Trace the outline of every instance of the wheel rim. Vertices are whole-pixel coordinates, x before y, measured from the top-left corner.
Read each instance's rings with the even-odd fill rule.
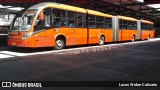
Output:
[[[57,47],[62,47],[63,45],[62,40],[58,40],[56,41]]]
[[[104,37],[102,35],[100,38],[100,45],[103,45],[104,43]]]
[[[133,43],[135,41],[135,37],[133,35],[132,40]]]
[[[150,39],[150,35],[148,35],[148,41]]]

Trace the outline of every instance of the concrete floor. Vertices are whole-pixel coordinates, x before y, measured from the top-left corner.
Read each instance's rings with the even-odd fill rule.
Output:
[[[2,58],[0,60],[0,80],[3,81],[160,81],[160,40],[156,40],[158,41],[137,41],[136,43],[132,43],[128,44],[123,43],[123,45],[119,44],[114,46],[113,44],[106,46],[90,46],[93,48],[88,48],[82,47],[82,49],[74,49],[74,47],[71,47],[62,51],[55,52],[50,48],[32,49],[9,47],[5,47],[5,49],[1,48],[0,50],[0,54],[10,55],[10,54],[11,53],[3,53],[8,51],[13,52],[18,54],[20,55],[11,55],[14,57]],[[48,52],[44,54],[26,55],[22,55],[27,53],[28,54],[35,52]]]

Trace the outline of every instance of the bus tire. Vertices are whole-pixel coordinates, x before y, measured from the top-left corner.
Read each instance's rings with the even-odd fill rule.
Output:
[[[99,45],[104,45],[105,41],[105,37],[102,35],[101,34],[99,41]]]
[[[63,49],[65,45],[65,40],[61,38],[57,38],[55,41],[55,44],[54,49],[59,50]]]
[[[147,40],[151,39],[150,38],[150,35],[149,33]]]
[[[133,34],[132,39],[132,40],[130,41],[135,42],[135,34],[134,36]]]

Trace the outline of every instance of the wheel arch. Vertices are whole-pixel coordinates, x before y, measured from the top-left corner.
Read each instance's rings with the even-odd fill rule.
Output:
[[[106,38],[104,34],[100,34],[99,37],[99,39],[102,35],[104,38],[104,42],[106,39]]]
[[[65,46],[66,44],[66,36],[63,34],[57,34],[55,37],[54,41],[58,38],[60,38],[64,40]]]

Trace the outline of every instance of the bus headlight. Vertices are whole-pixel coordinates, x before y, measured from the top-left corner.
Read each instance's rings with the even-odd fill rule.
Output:
[[[26,39],[30,36],[27,34],[23,34],[22,37],[22,39]]]
[[[32,33],[27,33],[29,34],[24,34],[22,35],[22,39],[27,39],[28,37],[32,35]]]

